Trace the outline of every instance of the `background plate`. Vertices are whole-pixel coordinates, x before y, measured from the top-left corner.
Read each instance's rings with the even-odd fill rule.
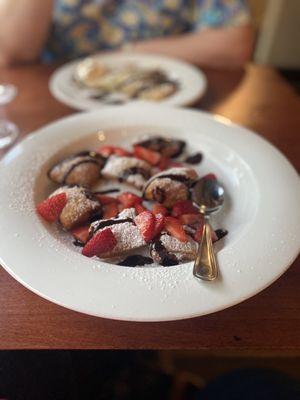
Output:
[[[133,63],[141,67],[148,68],[158,68],[163,70],[172,78],[178,81],[180,86],[175,94],[159,102],[159,104],[174,106],[183,106],[191,104],[202,97],[206,89],[207,83],[205,75],[197,68],[189,64],[179,60],[157,55],[133,54],[113,54],[109,55],[94,56],[104,63],[112,67],[116,66],[127,65]],[[49,83],[50,90],[54,97],[65,104],[79,110],[89,110],[110,107],[96,100],[89,99],[84,96],[83,91],[74,83],[72,78],[76,67],[79,61],[78,60],[69,63],[57,69],[52,76]],[[129,103],[134,104],[140,103],[147,104],[150,102],[139,100],[133,100]]]

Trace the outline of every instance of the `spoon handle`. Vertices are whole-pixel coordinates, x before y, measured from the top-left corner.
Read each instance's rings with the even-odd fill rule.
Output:
[[[205,217],[203,232],[200,244],[199,243],[197,254],[194,265],[193,274],[196,277],[204,280],[211,281],[217,278],[218,274],[218,267],[214,252],[212,243],[211,228],[209,222],[209,218]]]

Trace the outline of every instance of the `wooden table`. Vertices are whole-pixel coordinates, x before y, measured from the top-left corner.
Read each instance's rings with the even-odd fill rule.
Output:
[[[298,259],[286,274],[270,287],[258,295],[232,308],[207,316],[183,321],[160,323],[142,323],[122,322],[92,317],[68,310],[53,304],[37,296],[15,281],[4,269],[0,269],[0,349],[51,349],[194,349],[209,351],[219,354],[229,352],[285,354],[300,354],[300,259]],[[256,131],[277,146],[300,171],[300,100],[294,90],[276,71],[267,67],[250,65],[245,71],[206,71],[209,82],[208,92],[198,106],[203,109],[217,113]],[[0,70],[0,81],[16,84],[20,91],[18,98],[7,108],[7,115],[20,126],[23,136],[49,122],[74,112],[53,99],[48,90],[47,83],[53,68],[39,65]]]

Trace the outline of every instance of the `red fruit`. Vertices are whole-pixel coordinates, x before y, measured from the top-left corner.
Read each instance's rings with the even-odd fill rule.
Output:
[[[168,210],[162,205],[158,203],[156,203],[153,205],[152,212],[154,215],[159,214],[165,215],[164,216],[168,214]]]
[[[146,161],[153,166],[159,164],[159,163],[161,159],[161,154],[155,151],[145,148],[141,146],[135,145],[134,148],[134,154],[136,157]]]
[[[158,166],[161,171],[162,171],[168,168],[169,164],[170,161],[168,157],[164,156],[161,156],[161,159]]]
[[[103,219],[107,219],[114,218],[119,212],[118,204],[117,202],[113,202],[113,203],[106,204],[103,208]]]
[[[188,239],[182,225],[179,220],[173,217],[167,216],[165,218],[165,222],[164,227],[165,229],[169,234],[182,242],[187,242]]]
[[[102,195],[96,194],[96,196],[99,201],[102,205],[104,205],[117,202],[117,199],[114,197],[106,195]]]
[[[101,146],[95,150],[95,152],[100,154],[105,157],[107,157],[111,155],[112,153],[113,155],[114,147],[109,145],[104,145],[102,146]]]
[[[107,228],[102,231],[97,232],[91,239],[87,242],[82,251],[82,254],[88,257],[92,257],[96,255],[100,256],[102,254],[110,251],[116,246],[117,242],[117,241],[111,229]]]
[[[131,155],[129,152],[120,147],[113,146],[109,145],[103,145],[96,149],[96,152],[100,154],[105,157],[109,157],[111,154],[115,154],[121,156],[127,156]]]
[[[142,203],[143,199],[136,195],[132,193],[128,192],[125,192],[121,194],[116,198],[124,205],[125,208],[129,208],[141,203]]]
[[[198,242],[200,242],[201,238],[202,238],[204,225],[204,221],[202,220],[199,225],[194,235],[194,239]]]
[[[154,236],[152,237],[155,237],[159,235],[164,227],[165,219],[164,215],[159,213],[156,215],[155,216],[155,221]]]
[[[217,180],[217,178],[215,174],[211,173],[210,173],[206,175],[201,179],[216,180]]]
[[[177,217],[183,214],[197,214],[199,213],[198,209],[194,206],[191,200],[182,200],[184,201],[179,201],[174,204],[172,210],[172,216]]]
[[[37,211],[46,221],[50,222],[54,222],[58,220],[61,213],[67,202],[67,198],[66,193],[61,193],[47,199],[40,203],[37,207]]]
[[[87,242],[89,234],[89,225],[85,225],[71,230],[71,234],[80,242],[84,244]]]
[[[137,214],[139,214],[145,211],[147,211],[147,210],[143,205],[139,204],[135,204],[134,206]]]
[[[155,229],[155,224],[156,220],[154,215],[149,211],[145,211],[135,217],[134,221],[138,228],[145,241],[148,242],[154,237]]]
[[[184,164],[183,163],[175,162],[171,162],[168,167],[171,168],[185,167],[184,166]]]
[[[194,235],[194,239],[198,242],[200,242],[201,238],[202,238],[204,225],[204,221],[201,221],[200,224],[197,229]],[[215,232],[212,228],[210,228],[211,230],[212,241],[213,243],[218,240],[217,236]]]
[[[129,152],[120,147],[114,147],[114,149],[113,153],[119,156],[130,156],[133,154]]]
[[[184,225],[193,225],[197,224],[202,221],[203,218],[200,213],[196,214],[184,214],[179,216],[179,218],[180,222]]]
[[[119,213],[123,211],[125,208],[126,207],[122,204],[118,204],[118,207]]]

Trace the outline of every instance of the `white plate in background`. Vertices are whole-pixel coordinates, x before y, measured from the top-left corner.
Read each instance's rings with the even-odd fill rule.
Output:
[[[131,64],[144,68],[162,69],[169,77],[175,79],[179,84],[178,90],[172,95],[160,101],[155,103],[172,106],[184,106],[189,105],[201,98],[205,91],[207,86],[207,81],[205,76],[201,70],[187,63],[176,59],[158,55],[133,54],[120,53],[116,54],[93,56],[105,65],[113,67],[117,66],[119,67]],[[56,70],[50,79],[49,84],[50,91],[55,98],[67,105],[80,110],[89,110],[109,107],[100,101],[86,97],[86,90],[79,87],[73,80],[74,73],[78,64],[82,60],[76,60],[66,64]],[[130,104],[145,103],[149,102],[136,99],[131,99]]]

